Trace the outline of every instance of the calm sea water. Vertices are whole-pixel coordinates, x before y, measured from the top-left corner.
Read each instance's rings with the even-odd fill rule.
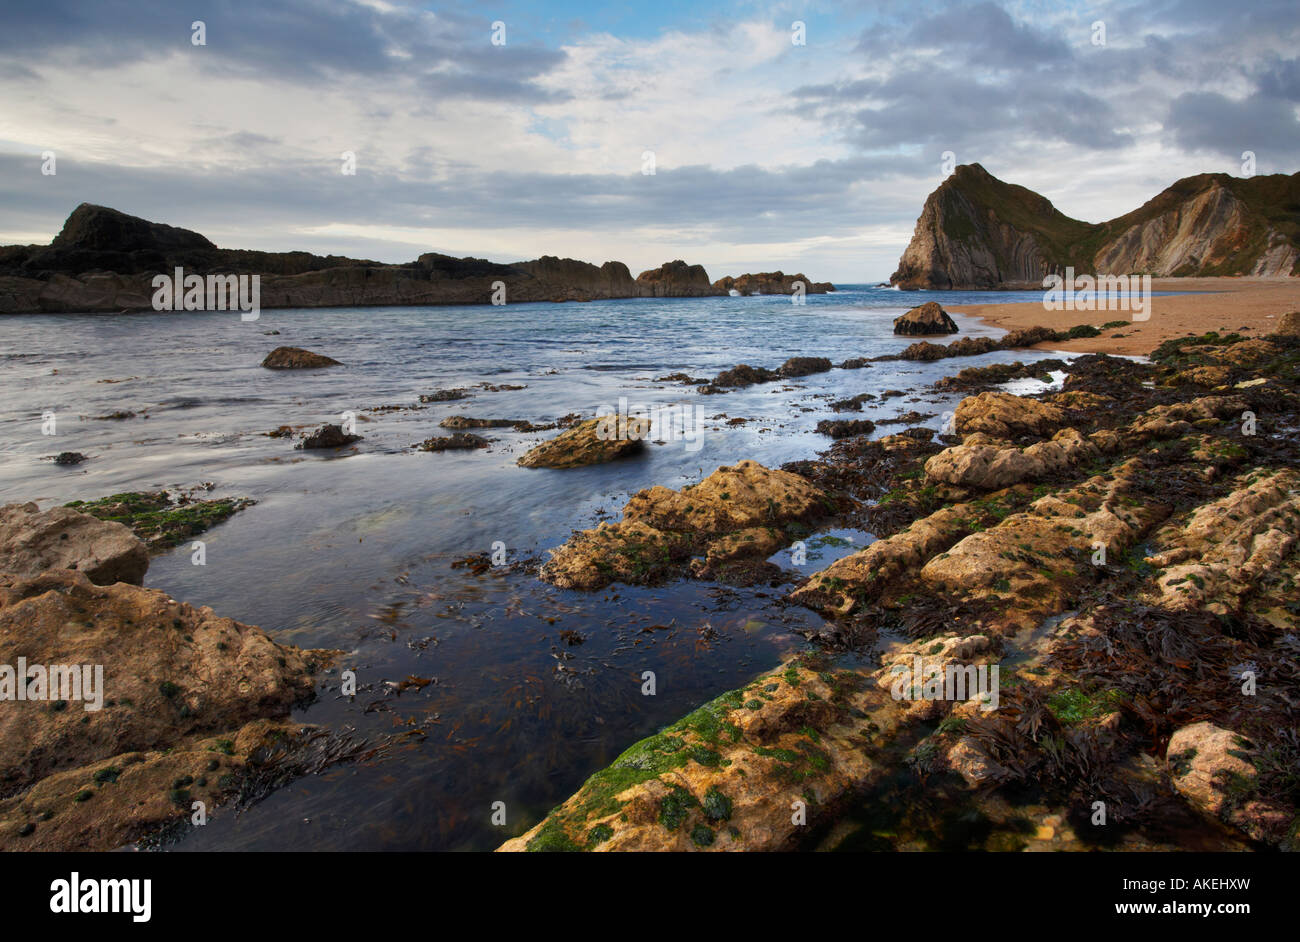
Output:
[[[746,457],[771,466],[814,455],[830,442],[811,431],[832,400],[862,392],[909,391],[861,414],[877,420],[911,410],[940,414],[957,400],[925,391],[954,364],[882,363],[712,396],[653,380],[673,371],[706,378],[741,362],[774,368],[790,356],[867,357],[900,351],[909,341],[892,335],[892,318],[931,297],[949,305],[1039,298],[1037,294],[927,293],[850,286],[797,307],[784,297],[637,300],[496,307],[378,308],[268,311],[251,323],[234,314],[59,315],[0,318],[0,500],[56,504],[123,491],[212,485],[212,496],[249,496],[259,502],[206,534],[206,566],[192,566],[188,545],[154,559],[145,584],[265,629],[286,643],[345,650],[338,667],[356,670],[361,690],[355,699],[339,697],[337,673],[324,678],[319,699],[295,718],[389,745],[382,758],[299,779],[238,814],[220,810],[175,849],[489,849],[524,829],[632,742],[771,666],[803,644],[790,627],[817,623],[817,615],[775,605],[783,589],[732,589],[689,581],[651,590],[615,586],[594,595],[554,589],[527,571],[473,574],[450,563],[504,542],[512,559],[542,558],[573,531],[617,514],[630,493],[655,483],[677,488]],[[750,419],[736,428],[712,418],[697,450],[672,441],[615,464],[565,471],[520,469],[514,462],[528,448],[553,434],[489,430],[489,450],[435,454],[412,451],[449,414],[543,422],[616,404],[622,396],[633,406],[698,405],[708,415]],[[336,454],[298,451],[265,433],[280,426],[336,422],[346,410],[358,413],[362,443]],[[269,371],[259,361],[277,345],[299,346],[338,358],[345,367],[314,371]],[[372,411],[448,387],[468,387],[473,398],[397,411]],[[1014,350],[963,360],[961,366],[1049,356]],[[83,451],[91,460],[67,469],[42,459],[61,451]],[[385,684],[411,676],[434,681],[396,696]],[[964,336],[1000,333],[956,314]],[[656,671],[658,695],[641,696],[641,674]],[[506,802],[507,826],[490,824],[491,805]],[[43,415],[55,413],[56,435],[42,435]],[[482,384],[525,385],[523,390],[488,392]],[[118,421],[95,418],[119,410],[137,417]],[[566,629],[585,638],[576,646],[560,638]]]

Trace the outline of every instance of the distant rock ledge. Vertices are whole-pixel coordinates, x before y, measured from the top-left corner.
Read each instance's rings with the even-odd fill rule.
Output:
[[[758,290],[738,293],[792,293],[788,283],[805,278],[774,272],[710,282],[705,268],[676,259],[633,278],[626,264],[612,260],[601,265],[553,256],[507,264],[428,252],[403,265],[339,256],[320,256],[305,252],[268,252],[220,248],[199,233],[131,216],[106,207],[81,203],[49,245],[0,246],[0,313],[127,313],[153,310],[153,276],[182,268],[187,274],[260,275],[260,308],[490,304],[500,285],[504,285],[506,303],[585,301],[625,298],[726,296],[732,283],[757,286]],[[830,285],[807,282],[809,294],[832,289]]]

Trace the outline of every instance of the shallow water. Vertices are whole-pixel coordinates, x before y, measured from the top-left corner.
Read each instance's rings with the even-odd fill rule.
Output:
[[[510,560],[541,560],[573,530],[618,514],[630,493],[654,483],[678,487],[746,457],[770,466],[813,455],[830,443],[811,429],[830,413],[828,401],[864,392],[907,391],[865,406],[861,417],[878,420],[911,410],[938,414],[923,424],[936,429],[959,398],[925,390],[954,363],[886,362],[711,396],[654,379],[675,371],[706,378],[741,362],[772,367],[797,354],[841,360],[897,352],[912,341],[892,335],[892,319],[914,304],[1038,300],[1039,294],[897,292],[849,285],[796,307],[785,297],[668,299],[476,307],[274,310],[246,323],[235,314],[60,315],[0,318],[0,500],[54,504],[124,491],[212,485],[212,496],[248,496],[259,502],[206,534],[206,566],[193,566],[188,543],[154,559],[145,584],[265,629],[284,642],[347,650],[338,667],[356,670],[360,691],[353,700],[338,696],[338,672],[324,676],[319,699],[295,717],[390,745],[381,758],[297,780],[239,814],[221,810],[175,845],[179,849],[489,849],[528,826],[631,743],[771,666],[803,644],[790,627],[817,624],[816,614],[777,604],[784,589],[730,589],[691,581],[648,590],[618,586],[590,594],[555,589],[535,579],[535,565],[474,575],[450,563],[504,542]],[[569,472],[520,469],[514,461],[532,445],[555,434],[489,430],[490,450],[433,454],[411,450],[451,414],[544,422],[617,404],[623,396],[633,408],[691,404],[708,416],[702,441],[653,444],[639,457]],[[357,413],[361,443],[337,453],[299,452],[264,433],[279,427],[337,422],[347,410]],[[345,367],[313,371],[270,371],[258,363],[278,345],[299,346],[337,358]],[[812,546],[807,567],[815,570],[869,542],[870,534],[833,531]],[[469,387],[473,398],[396,411],[369,412],[448,387]],[[961,366],[1044,358],[1047,351],[1006,351],[961,360]],[[42,459],[61,451],[81,451],[92,459],[69,469]],[[436,681],[397,696],[383,685],[412,675]],[[1001,333],[955,314],[965,337]],[[495,801],[507,803],[506,827],[489,823]],[[656,673],[657,696],[640,694],[646,670]],[[523,385],[523,390],[488,392],[479,383]],[[124,421],[95,418],[121,409],[137,415]],[[41,434],[48,412],[55,413],[55,435]],[[570,646],[560,631],[575,631],[585,640]]]

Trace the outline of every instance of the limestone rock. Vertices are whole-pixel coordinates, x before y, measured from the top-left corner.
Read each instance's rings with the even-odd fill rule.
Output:
[[[36,699],[8,702],[0,713],[0,780],[9,788],[25,786],[51,773],[129,751],[162,748],[186,734],[231,730],[262,716],[287,716],[291,706],[312,696],[313,684],[307,654],[295,648],[275,643],[262,630],[171,599],[163,592],[127,584],[95,585],[81,572],[52,570],[33,577],[0,576],[0,664],[14,665],[20,655],[33,665],[103,665],[102,709],[85,710],[86,701],[68,700],[61,710]]]
[[[953,422],[955,433],[963,437],[975,432],[983,432],[996,438],[1012,439],[1021,435],[1046,436],[1061,426],[1066,417],[1058,406],[1002,392],[985,392],[963,399],[956,407]]]
[[[619,416],[607,415],[584,421],[566,430],[556,437],[535,447],[517,460],[521,467],[566,469],[608,462],[634,453],[644,448],[644,439],[650,432],[649,420],[633,416]]]
[[[0,572],[20,576],[34,576],[47,569],[77,570],[96,584],[128,583],[140,585],[148,567],[149,560],[146,546],[123,524],[101,520],[65,507],[55,507],[41,513],[34,502],[22,505],[12,504],[0,507]]]

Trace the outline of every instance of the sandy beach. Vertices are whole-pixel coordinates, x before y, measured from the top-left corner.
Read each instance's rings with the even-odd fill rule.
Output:
[[[1150,319],[1103,332],[1100,337],[1040,344],[1043,349],[1135,355],[1146,355],[1167,339],[1215,330],[1221,333],[1241,332],[1245,337],[1268,335],[1284,313],[1300,309],[1300,278],[1215,277],[1211,278],[1154,278],[1153,291],[1182,291],[1196,294],[1152,298]],[[1130,311],[1048,311],[1036,302],[954,306],[952,310],[981,318],[985,322],[1008,329],[1041,325],[1064,329],[1080,324],[1100,324],[1131,317]]]

